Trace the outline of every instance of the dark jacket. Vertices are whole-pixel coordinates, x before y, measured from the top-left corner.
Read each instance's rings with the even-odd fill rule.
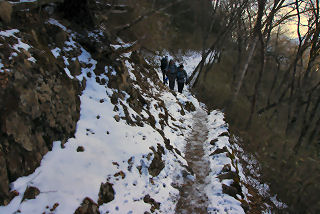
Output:
[[[176,65],[169,65],[167,68],[167,74],[168,78],[172,80],[176,79],[177,72],[177,68]]]
[[[161,59],[161,67],[160,65],[161,69],[161,70],[165,70],[168,66],[168,62],[167,57],[166,59],[165,57]]]
[[[186,82],[188,77],[187,78],[187,74],[186,72],[183,68],[179,68],[178,67],[177,72],[176,78],[178,83],[184,83]]]

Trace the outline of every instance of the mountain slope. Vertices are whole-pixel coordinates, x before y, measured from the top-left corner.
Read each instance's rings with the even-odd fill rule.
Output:
[[[204,138],[197,142],[204,151],[204,157],[209,163],[210,168],[202,194],[208,198],[208,213],[242,213],[248,209],[248,192],[242,182],[241,171],[229,140],[228,126],[223,119],[223,113],[218,111],[208,112],[187,89],[181,94],[171,91],[160,81],[162,77],[158,67],[159,57],[148,55],[136,50],[139,44],[123,42],[120,38],[110,38],[107,32],[100,29],[84,29],[80,31],[66,20],[59,17],[40,17],[36,14],[29,14],[29,19],[39,19],[37,28],[33,30],[10,26],[0,31],[0,41],[7,51],[1,58],[0,73],[3,78],[2,86],[19,87],[18,77],[22,73],[30,84],[19,90],[32,98],[24,100],[22,94],[17,95],[17,106],[27,106],[30,111],[24,110],[23,118],[29,118],[32,124],[14,120],[12,124],[23,124],[29,132],[19,128],[13,132],[5,130],[3,136],[10,138],[20,134],[31,137],[30,144],[34,150],[25,152],[29,148],[19,143],[21,138],[17,137],[11,146],[22,150],[26,158],[20,162],[26,165],[24,160],[36,156],[32,166],[12,177],[12,173],[7,174],[8,180],[1,183],[5,206],[0,206],[0,213],[150,213],[174,213],[181,194],[187,185],[193,185],[198,178],[186,155],[188,141],[193,135],[197,112],[201,112],[205,119],[202,126],[207,128],[208,133],[202,133]],[[198,54],[192,53],[182,59],[189,74],[200,59]],[[39,154],[37,148],[41,142],[46,145],[47,149]],[[52,117],[40,114],[48,109],[53,109]],[[35,76],[43,80],[45,87],[38,86]],[[5,162],[10,164],[15,158],[5,156]],[[17,154],[14,149],[2,151],[2,146],[0,152]],[[57,134],[52,137],[43,137],[48,132]],[[16,166],[8,166],[4,171],[14,170]],[[47,108],[36,109],[45,102]],[[38,90],[38,94],[33,95],[33,86]],[[28,70],[19,69],[19,66],[28,66]],[[38,133],[38,126],[47,128]],[[10,193],[6,194],[6,187],[8,190],[10,181]],[[9,113],[8,119],[14,118]],[[58,94],[51,95],[52,90]],[[16,112],[13,108],[12,115]]]

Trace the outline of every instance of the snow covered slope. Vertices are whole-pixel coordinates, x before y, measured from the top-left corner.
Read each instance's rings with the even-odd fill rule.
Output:
[[[54,57],[63,60],[65,66],[64,70],[70,79],[78,79],[85,87],[81,97],[81,111],[75,135],[64,144],[58,141],[53,143],[53,149],[44,156],[40,166],[31,175],[19,178],[11,184],[11,189],[16,195],[9,205],[0,207],[0,213],[12,213],[16,212],[27,213],[87,213],[90,206],[95,213],[175,213],[176,204],[179,198],[179,191],[183,186],[183,178],[193,175],[185,159],[185,152],[186,140],[192,130],[192,120],[196,109],[205,108],[186,88],[183,94],[177,94],[161,83],[161,73],[158,68],[153,66],[159,61],[157,57],[147,60],[135,52],[124,52],[116,57],[116,62],[100,62],[92,57],[88,50],[77,42],[77,34],[68,29],[56,20],[50,19],[47,24],[57,26],[67,32],[68,37],[63,47],[49,47]],[[217,148],[229,147],[229,138],[220,134],[227,131],[227,126],[221,112],[213,111],[208,118],[208,127],[210,131],[208,140],[204,145],[207,151],[207,156],[211,161],[210,184],[206,193],[210,201],[209,213],[243,213],[240,200],[246,197],[239,195],[232,197],[224,193],[222,183],[229,186],[233,182],[229,180],[221,182],[217,177],[224,165],[230,164],[230,171],[237,171],[226,156],[220,155],[211,158],[210,140],[215,137],[219,137]],[[189,74],[200,59],[198,55],[183,59]],[[120,52],[121,48],[128,48],[134,44],[124,44],[120,39],[110,47],[115,53]],[[80,75],[69,71],[69,64],[78,61],[81,66]],[[91,32],[90,35],[98,40],[105,35],[100,32]],[[0,32],[2,36],[8,32]],[[32,59],[32,63],[36,63],[36,59]]]

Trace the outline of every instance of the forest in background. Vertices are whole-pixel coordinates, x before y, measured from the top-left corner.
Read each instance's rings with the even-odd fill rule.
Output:
[[[125,4],[129,7],[132,23],[127,23],[121,13],[112,20],[107,20],[106,27],[112,26],[115,34],[120,34],[131,28],[131,35],[125,34],[129,41],[136,41],[141,51],[157,53],[167,50],[174,55],[186,51],[199,51],[202,55],[202,60],[191,77],[195,81],[192,86],[193,90],[202,101],[212,108],[223,109],[233,134],[237,136],[248,152],[255,155],[261,165],[261,173],[265,182],[271,184],[271,190],[278,195],[279,199],[288,205],[287,212],[294,213],[320,213],[320,203],[319,195],[320,187],[320,80],[319,71],[320,37],[319,0],[313,0],[214,0],[185,1],[155,0],[130,0]],[[118,5],[120,1],[112,0],[110,12],[115,11],[112,5]]]

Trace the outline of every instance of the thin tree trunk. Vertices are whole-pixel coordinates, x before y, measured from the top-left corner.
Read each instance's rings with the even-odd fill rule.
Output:
[[[254,54],[255,48],[257,44],[258,40],[258,36],[254,36],[256,37],[252,40],[252,42],[249,47],[249,53],[246,61],[243,67],[240,72],[240,77],[237,85],[235,89],[234,97],[233,98],[233,102],[237,97],[238,95],[240,90],[243,83],[244,78],[248,68],[249,64],[250,63],[252,58]]]

